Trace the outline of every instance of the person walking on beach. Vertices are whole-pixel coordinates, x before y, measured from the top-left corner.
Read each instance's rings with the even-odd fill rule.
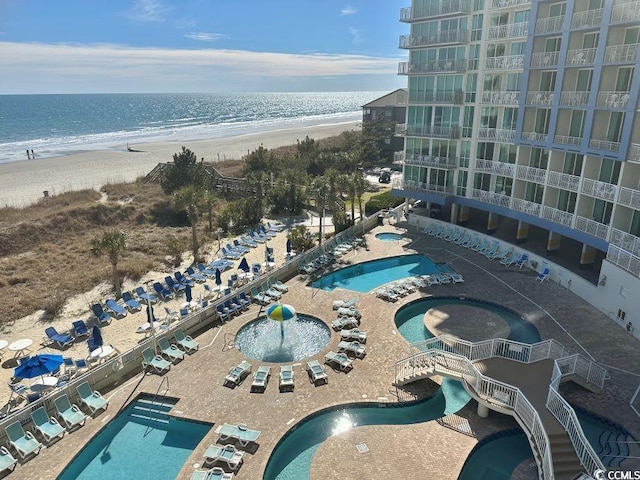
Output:
[[[35,155],[33,149],[31,149],[31,158],[34,159],[35,159]]]
[[[27,157],[29,159],[31,159],[30,153],[28,148],[26,151]]]

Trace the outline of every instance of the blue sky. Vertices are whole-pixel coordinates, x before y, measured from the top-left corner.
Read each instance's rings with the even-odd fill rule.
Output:
[[[0,94],[47,93],[297,91],[386,91],[406,86],[406,77],[397,76],[397,63],[406,59],[406,54],[398,48],[398,36],[409,32],[408,26],[398,21],[400,8],[410,6],[410,0],[33,0],[0,0]]]

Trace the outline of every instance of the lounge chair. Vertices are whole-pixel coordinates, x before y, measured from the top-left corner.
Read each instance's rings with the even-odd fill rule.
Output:
[[[509,266],[513,264],[518,260],[519,256],[518,254],[514,253],[511,254],[511,255],[507,257],[500,260],[500,263],[505,266]]]
[[[224,305],[220,304],[216,306],[216,308],[217,312],[220,319],[224,322],[230,317],[231,313],[232,312],[228,309],[225,310]]]
[[[236,296],[236,297],[231,298],[231,303],[237,305],[238,307],[238,311],[240,311],[248,309],[251,303],[251,301],[245,297],[245,299],[241,298],[240,296]]]
[[[170,276],[166,276],[164,280],[168,287],[175,293],[179,293],[184,292],[186,288],[184,284],[180,283],[175,280]]]
[[[348,354],[352,354],[356,357],[362,359],[366,355],[366,351],[365,346],[356,341],[343,341],[345,340],[339,342],[338,347],[338,352],[343,352]]]
[[[9,445],[15,449],[20,457],[23,459],[32,454],[38,454],[43,445],[35,438],[31,432],[25,432],[19,420],[5,427],[5,429],[9,443]]]
[[[262,293],[266,295],[272,299],[273,300],[279,300],[282,296],[282,292],[272,287],[269,287],[265,282],[262,286]]]
[[[395,293],[395,292],[388,288],[382,288],[375,291],[375,293],[376,297],[380,298],[386,301],[393,302],[397,301],[399,299],[399,295]]]
[[[217,462],[218,461],[226,463],[231,470],[237,470],[243,460],[244,452],[237,450],[235,446],[231,444],[228,444],[223,446],[213,445],[208,447],[204,454],[204,465]]]
[[[451,278],[447,273],[442,272],[435,274],[435,276],[440,284],[447,284],[451,283],[452,279]]]
[[[125,318],[128,312],[125,307],[119,304],[116,300],[112,299],[107,299],[105,303],[106,307],[116,319],[120,319]]]
[[[158,345],[160,352],[164,355],[173,363],[183,359],[185,355],[185,353],[175,345],[171,345],[166,337],[160,337],[158,340]]]
[[[175,297],[175,293],[166,288],[159,282],[155,282],[154,281],[153,286],[154,291],[158,294],[163,301],[167,301],[172,299]]]
[[[240,243],[245,246],[252,248],[256,248],[257,246],[257,242],[246,236],[241,236],[239,242]]]
[[[210,470],[197,470],[193,472],[190,478],[192,480],[230,480],[234,478],[234,474],[225,472],[221,467],[215,467]]]
[[[499,250],[494,253],[485,255],[491,260],[495,260],[498,259],[501,261],[511,257],[511,250]]]
[[[344,308],[355,307],[358,301],[358,297],[356,297],[346,300],[336,300],[332,302],[332,304],[333,310],[337,310],[340,308]]]
[[[200,273],[196,272],[192,266],[189,266],[185,272],[185,275],[190,279],[198,283],[205,283],[207,279],[205,275]]]
[[[122,299],[130,313],[136,313],[142,310],[142,305],[138,301],[134,299],[130,292],[122,292]]]
[[[252,287],[250,291],[253,300],[257,303],[264,306],[270,303],[271,303],[271,298],[267,295],[258,291],[256,287]]]
[[[343,316],[339,318],[332,322],[332,328],[336,331],[341,330],[347,328],[354,328],[359,326],[359,320],[354,317]]]
[[[88,336],[90,332],[88,327],[84,320],[79,320],[72,322],[72,327],[73,333],[76,338],[86,336]]]
[[[253,380],[251,386],[251,390],[262,390],[266,389],[267,384],[269,380],[271,367],[267,366],[259,366],[253,376]]]
[[[288,292],[289,288],[285,284],[280,281],[276,281],[270,286],[284,293]]]
[[[293,365],[280,365],[279,380],[279,388],[281,392],[287,389],[293,390],[295,387]]]
[[[342,371],[346,371],[350,370],[353,366],[353,360],[348,357],[345,353],[337,353],[330,350],[324,357],[325,363],[336,366]]]
[[[170,323],[171,321],[175,321],[180,319],[180,312],[174,310],[167,307],[165,307],[165,311],[167,315],[164,321]]]
[[[226,376],[223,383],[226,385],[236,386],[240,384],[246,376],[250,374],[252,369],[252,365],[246,361],[242,361],[240,364],[232,368]]]
[[[155,355],[150,348],[147,348],[142,351],[143,359],[142,364],[143,368],[151,367],[155,372],[159,374],[164,372],[169,371],[172,364],[159,355]]]
[[[154,304],[158,302],[158,297],[151,293],[147,293],[142,287],[137,287],[135,290],[136,293],[141,302],[148,305],[149,303]]]
[[[342,340],[355,340],[361,343],[365,343],[367,338],[367,334],[363,331],[356,328],[351,329],[340,330],[340,336]]]
[[[429,274],[421,276],[422,280],[429,286],[439,285],[441,283],[440,282],[437,276],[432,274]]]
[[[112,318],[103,308],[100,304],[94,304],[90,307],[95,317],[99,322],[101,324],[109,324]]]
[[[520,269],[527,264],[529,257],[527,253],[521,255],[520,259],[516,261],[515,265],[519,267]]]
[[[58,415],[69,430],[75,427],[84,425],[88,416],[83,413],[75,404],[71,404],[66,394],[63,394],[62,396],[55,399],[54,402]]]
[[[88,370],[90,366],[85,359],[81,358],[82,359],[75,359],[74,362],[76,371],[78,374],[83,373]]]
[[[191,337],[185,334],[182,329],[177,329],[174,333],[174,337],[178,345],[182,348],[187,352],[191,353],[197,351],[200,345]]]
[[[59,334],[53,326],[45,328],[45,333],[47,341],[49,341],[53,343],[62,349],[74,342],[74,337],[70,335],[64,334]]]
[[[192,288],[195,286],[195,281],[188,278],[184,276],[181,272],[177,271],[175,272],[174,273],[174,278],[175,278],[177,282],[181,283],[183,285],[188,286]]]
[[[44,406],[42,406],[30,413],[34,426],[34,433],[39,432],[44,438],[47,443],[48,443],[57,438],[62,438],[66,432],[66,429],[59,423],[55,417],[50,417],[47,413]]]
[[[199,271],[199,272],[205,276],[210,279],[215,279],[216,273],[216,269],[207,268],[206,266],[201,263],[200,263],[196,265]]]
[[[500,244],[498,243],[494,243],[494,244],[489,246],[485,250],[480,252],[488,258],[493,259],[492,257],[495,255],[499,254],[500,250]]]
[[[459,273],[451,272],[452,273],[447,273],[453,283],[464,283],[464,278]]]
[[[548,279],[550,272],[549,268],[544,268],[544,270],[537,275],[536,280],[543,282]]]
[[[308,373],[310,381],[315,385],[319,382],[328,383],[328,377],[325,370],[324,366],[320,364],[317,360],[307,361],[307,365],[306,369]]]
[[[286,227],[285,224],[275,221],[277,222],[272,223],[268,222],[267,225],[268,230],[274,232],[279,232],[283,231]]]
[[[77,386],[76,389],[78,393],[83,404],[85,404],[90,410],[92,414],[101,409],[107,409],[109,401],[102,396],[99,392],[92,389],[88,382],[84,382]]]
[[[219,427],[215,432],[218,433],[220,440],[225,441],[231,439],[237,439],[240,445],[245,447],[251,443],[255,443],[259,437],[261,432],[257,430],[249,429],[246,425],[242,424],[234,425],[225,423]]]
[[[0,472],[7,470],[12,471],[14,470],[18,462],[16,458],[8,451],[6,447],[0,445]]]
[[[354,307],[342,307],[338,308],[337,313],[340,316],[348,316],[353,317],[357,319],[361,319],[361,314],[359,310]]]

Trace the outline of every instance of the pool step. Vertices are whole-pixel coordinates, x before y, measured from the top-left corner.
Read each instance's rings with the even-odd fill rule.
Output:
[[[135,418],[141,420],[145,420],[165,424],[169,424],[169,417],[168,413],[174,406],[175,402],[168,402],[156,399],[150,399],[140,398],[133,404],[131,413],[129,413],[129,417]]]

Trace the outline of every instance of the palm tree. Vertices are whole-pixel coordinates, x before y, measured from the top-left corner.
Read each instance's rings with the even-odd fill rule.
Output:
[[[119,274],[118,276],[117,264],[123,251],[126,249],[126,237],[123,231],[105,231],[101,237],[96,237],[91,240],[91,253],[96,256],[107,255],[112,266],[113,282],[117,298],[121,297],[121,288]]]
[[[199,244],[197,237],[197,225],[199,218],[199,208],[205,202],[206,193],[202,188],[192,185],[191,185],[180,188],[174,195],[174,204],[177,209],[186,211],[188,219],[190,223],[192,231],[192,246],[194,261],[197,261],[198,257]]]
[[[329,184],[324,177],[316,177],[311,184],[311,194],[315,200],[316,208],[318,211],[320,220],[319,233],[319,245],[322,245],[323,231],[324,210],[332,200],[331,195],[331,189]]]
[[[368,186],[368,182],[364,176],[360,171],[357,171],[352,174],[352,182],[354,186],[355,194],[358,200],[360,218],[361,222],[363,218],[362,197],[366,191]]]

